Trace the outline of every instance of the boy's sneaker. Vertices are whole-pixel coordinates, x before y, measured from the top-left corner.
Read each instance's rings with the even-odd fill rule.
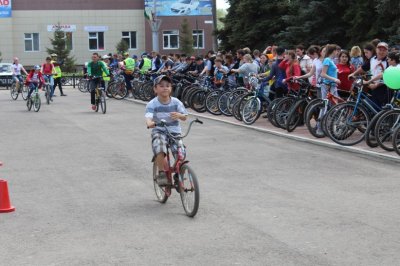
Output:
[[[168,179],[165,172],[164,171],[160,171],[156,178],[157,184],[160,186],[164,186],[168,185]]]
[[[92,110],[95,111],[96,110],[96,106],[94,105],[92,105]]]

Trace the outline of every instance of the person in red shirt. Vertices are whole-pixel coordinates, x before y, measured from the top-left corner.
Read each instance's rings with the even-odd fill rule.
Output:
[[[296,55],[294,51],[287,51],[285,55],[285,59],[279,64],[279,68],[280,68],[285,71],[286,75],[286,77],[282,82],[287,84],[289,90],[293,90],[297,91],[300,89],[300,85],[297,83],[293,82],[292,77],[299,76],[301,75],[301,69]]]
[[[41,67],[38,65],[36,65],[30,72],[26,79],[26,83],[25,85],[29,87],[28,97],[29,99],[32,93],[36,88],[40,88],[45,82],[45,81],[41,72],[40,73]]]
[[[338,85],[338,89],[341,90],[346,91],[350,91],[352,86],[352,82],[348,77],[348,76],[355,71],[354,66],[350,64],[350,56],[348,52],[346,51],[341,51],[339,55],[339,63],[336,65],[338,70],[338,79],[340,80],[340,84]]]
[[[50,97],[51,101],[53,101],[52,99],[54,92],[55,87],[54,86],[54,82],[53,75],[56,74],[55,68],[53,63],[51,62],[51,58],[47,56],[46,61],[42,66],[41,71],[46,81],[47,79],[52,89],[51,90]]]

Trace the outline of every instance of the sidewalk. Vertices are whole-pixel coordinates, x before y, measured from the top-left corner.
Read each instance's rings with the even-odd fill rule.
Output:
[[[198,113],[190,109],[189,110],[190,114],[197,117],[208,119],[246,128],[290,139],[322,146],[334,149],[346,151],[365,156],[368,156],[379,159],[387,160],[400,163],[400,157],[394,152],[389,152],[384,150],[379,147],[375,148],[370,148],[364,141],[354,146],[342,146],[335,143],[327,137],[320,139],[313,137],[305,126],[297,127],[294,132],[289,133],[285,130],[277,128],[270,124],[268,119],[260,117],[253,125],[249,126],[237,120],[233,117],[219,116],[215,116],[207,112],[203,113]],[[147,103],[140,100],[130,99],[125,99],[129,101],[144,105]]]

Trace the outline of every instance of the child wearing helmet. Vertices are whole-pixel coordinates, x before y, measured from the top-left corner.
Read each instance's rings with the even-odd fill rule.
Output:
[[[35,65],[28,75],[26,80],[26,84],[29,88],[28,97],[29,99],[32,93],[36,88],[40,88],[45,82],[45,81],[41,72],[40,73],[41,68],[39,65]]]

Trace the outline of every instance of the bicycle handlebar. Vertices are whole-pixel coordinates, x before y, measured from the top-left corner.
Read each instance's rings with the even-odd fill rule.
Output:
[[[202,121],[197,118],[196,119],[191,121],[189,125],[189,127],[185,135],[181,136],[176,136],[172,135],[167,126],[166,127],[166,122],[165,120],[161,120],[160,123],[156,123],[155,126],[158,127],[162,127],[166,129],[167,135],[171,138],[175,140],[183,139],[187,137],[191,130],[192,125],[195,123],[203,124],[203,121]],[[150,127],[147,127],[147,129],[150,129]]]

